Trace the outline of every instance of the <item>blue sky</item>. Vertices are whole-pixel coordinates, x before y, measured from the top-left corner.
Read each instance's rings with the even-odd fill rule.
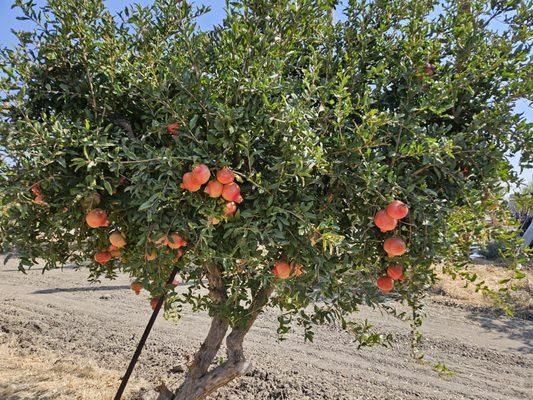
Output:
[[[0,46],[9,46],[15,44],[15,39],[10,30],[14,28],[19,29],[28,26],[26,22],[16,20],[17,12],[11,9],[12,0],[0,0]],[[195,3],[210,6],[212,11],[202,17],[199,22],[201,29],[208,29],[215,24],[221,22],[224,14],[224,0],[196,0]],[[152,0],[104,0],[111,11],[118,11],[122,9],[126,6],[135,2],[145,5],[152,3]],[[533,109],[524,101],[518,103],[516,108],[517,112],[524,113],[529,122],[533,122]],[[522,178],[527,181],[533,181],[533,170],[529,169],[521,174]],[[518,162],[518,156],[511,160],[516,167]],[[44,4],[45,0],[36,0],[36,4]],[[341,17],[341,11],[336,13],[337,18]]]

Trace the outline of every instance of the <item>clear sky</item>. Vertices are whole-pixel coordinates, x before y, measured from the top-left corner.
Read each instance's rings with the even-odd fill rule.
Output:
[[[17,20],[17,15],[16,11],[11,9],[12,0],[0,0],[0,46],[9,46],[15,44],[15,39],[11,32],[11,28],[20,29],[28,26],[26,22]],[[205,30],[222,21],[224,13],[224,0],[196,0],[195,3],[199,5],[207,5],[211,7],[211,12],[203,16],[199,21],[200,27]],[[151,4],[153,0],[104,0],[111,11],[119,11],[128,5],[136,2],[145,5]],[[524,100],[518,103],[516,108],[517,112],[524,113],[528,122],[533,122],[533,110]],[[522,172],[521,177],[526,181],[533,181],[533,170],[529,169]],[[515,167],[518,162],[518,156],[511,159]],[[338,9],[336,15],[337,18],[342,18],[342,11]],[[44,4],[45,0],[34,0],[38,4]],[[343,0],[342,3],[347,2]]]

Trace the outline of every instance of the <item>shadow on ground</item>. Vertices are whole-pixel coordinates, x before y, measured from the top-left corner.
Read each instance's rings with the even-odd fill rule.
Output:
[[[488,316],[487,314],[471,311],[465,317],[475,322],[485,329],[500,333],[502,337],[508,338],[522,342],[524,345],[516,349],[524,354],[533,355],[533,322],[529,320],[521,318],[511,318],[503,316]]]
[[[34,294],[44,294],[59,293],[63,292],[67,293],[71,292],[74,293],[79,292],[102,291],[126,290],[131,290],[129,285],[124,285],[120,286],[90,286],[84,287],[62,288],[58,288],[38,290],[31,293]]]

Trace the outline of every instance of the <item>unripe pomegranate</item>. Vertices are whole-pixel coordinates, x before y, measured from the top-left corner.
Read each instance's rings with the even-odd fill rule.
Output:
[[[274,267],[273,272],[276,277],[280,279],[286,279],[290,277],[292,268],[291,267],[287,262],[281,261],[277,261],[274,263]]]
[[[83,199],[82,203],[82,207],[86,210],[92,210],[96,205],[100,204],[101,198],[101,197],[98,193],[94,192],[90,193],[87,197]]]
[[[109,240],[112,245],[119,249],[125,246],[126,242],[124,237],[120,232],[116,231],[109,236]]]
[[[191,192],[195,192],[199,190],[201,187],[201,185],[194,182],[193,180],[193,176],[191,172],[188,172],[183,175],[183,181],[180,186],[183,189],[187,190]]]
[[[131,289],[136,293],[134,294],[139,295],[141,291],[143,288],[142,284],[139,282],[134,282],[131,285]]]
[[[391,278],[395,280],[399,280],[402,275],[403,277],[403,267],[400,265],[392,265],[387,268],[387,275]]]
[[[223,215],[227,217],[230,217],[234,215],[237,210],[237,205],[233,202],[229,202],[225,204]]]
[[[233,182],[234,180],[234,174],[229,168],[225,167],[215,173],[217,174],[216,175],[217,179],[220,183],[224,184],[229,184]]]
[[[235,183],[230,183],[224,185],[222,193],[222,196],[226,201],[239,203],[242,202],[242,198],[240,194],[240,186]]]
[[[170,235],[170,239],[167,242],[167,246],[173,249],[179,249],[179,248],[187,245],[187,242],[178,234],[174,232]]]
[[[302,265],[298,264],[291,264],[292,274],[293,276],[298,277],[302,275],[304,271]]]
[[[94,255],[94,257],[95,261],[100,264],[103,265],[107,264],[111,259],[112,257],[110,253],[108,252],[99,252]]]
[[[91,211],[86,215],[86,221],[88,225],[92,228],[105,227],[109,226],[109,223],[107,214],[104,210],[100,209],[95,209]]]
[[[389,257],[399,256],[404,254],[406,251],[406,245],[404,241],[400,238],[395,236],[385,239],[383,246],[384,249],[387,253]]]
[[[154,250],[150,251],[152,252],[146,252],[145,255],[145,259],[148,261],[152,261],[156,259],[157,255],[156,251]]]
[[[387,276],[383,276],[377,279],[377,286],[383,293],[387,293],[391,291],[394,287],[394,283],[393,279]]]
[[[209,168],[204,164],[201,164],[192,170],[192,182],[198,185],[202,185],[206,183],[210,179],[211,175]]]
[[[175,123],[169,124],[167,127],[167,132],[173,136],[175,136],[179,133],[180,124],[176,122]]]
[[[113,250],[115,251],[111,251],[110,253],[113,259],[114,258],[119,258],[121,255],[122,254],[120,250]]]
[[[374,222],[378,228],[380,228],[381,232],[385,232],[390,231],[395,229],[397,225],[397,220],[389,216],[385,210],[380,210],[375,214],[374,218]]]
[[[154,312],[157,307],[159,300],[158,298],[152,298],[150,301],[150,302],[151,307]]]
[[[211,180],[207,185],[204,191],[206,193],[211,197],[213,198],[217,198],[221,196],[223,188],[223,184],[216,180]]]
[[[400,201],[396,200],[394,200],[387,205],[386,209],[386,213],[392,218],[397,219],[401,219],[408,215],[409,211],[409,209],[407,205]]]

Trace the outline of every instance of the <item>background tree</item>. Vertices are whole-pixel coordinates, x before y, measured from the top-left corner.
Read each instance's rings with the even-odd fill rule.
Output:
[[[505,156],[522,150],[522,164],[531,162],[531,127],[513,109],[515,101],[530,95],[530,9],[526,1],[349,1],[344,22],[333,21],[333,0],[243,0],[228,2],[224,23],[204,33],[194,21],[208,10],[181,0],[156,0],[151,7],[131,6],[112,16],[100,0],[51,0],[39,10],[28,0],[14,1],[36,29],[17,33],[19,45],[1,50],[3,107],[0,121],[2,234],[5,248],[18,248],[21,270],[43,259],[46,270],[70,263],[90,268],[92,280],[125,272],[156,299],[169,289],[164,282],[177,261],[181,278],[189,284],[187,294],[169,296],[165,309],[179,314],[184,303],[196,312],[206,310],[212,318],[211,328],[174,399],[199,399],[242,374],[249,368],[243,352],[243,339],[266,305],[280,309],[278,334],[283,335],[294,322],[304,327],[306,340],[313,338],[313,325],[334,322],[355,335],[360,345],[389,342],[390,336],[373,333],[369,325],[349,322],[346,317],[366,304],[397,313],[387,300],[389,296],[412,307],[413,345],[417,344],[423,293],[437,279],[431,265],[447,256],[463,268],[467,245],[484,210],[500,195],[499,182],[518,180]],[[373,216],[396,198],[408,205],[410,213],[385,234],[376,227]],[[224,167],[232,171],[241,196],[231,184],[223,198],[207,196],[202,185]],[[386,297],[375,284],[395,265],[401,265],[392,294]],[[393,236],[403,239],[409,250],[401,256],[387,257],[383,242]],[[226,337],[227,359],[218,368],[208,369]],[[495,30],[491,23],[504,19],[503,29]],[[215,196],[220,188],[214,182],[208,193]]]

